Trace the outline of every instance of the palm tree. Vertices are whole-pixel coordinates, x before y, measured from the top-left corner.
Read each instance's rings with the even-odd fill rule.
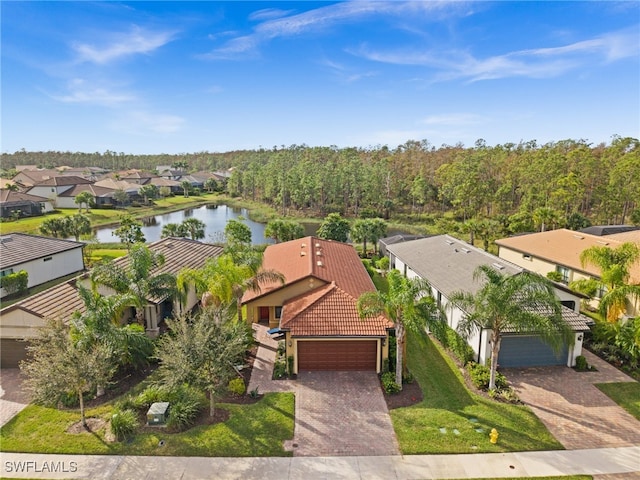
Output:
[[[384,314],[395,324],[396,340],[396,383],[402,389],[402,380],[406,365],[405,353],[406,329],[418,330],[424,328],[427,324],[435,326],[439,323],[435,321],[438,317],[436,305],[432,296],[430,286],[426,280],[417,278],[409,279],[403,276],[396,270],[392,270],[387,277],[389,286],[388,292],[376,291],[367,292],[361,295],[357,302],[358,311],[361,318],[369,318]]]
[[[640,248],[635,244],[627,242],[614,249],[606,246],[593,246],[583,251],[580,255],[580,260],[583,267],[589,264],[599,267],[601,274],[600,280],[580,280],[572,283],[571,287],[583,292],[604,289],[606,292],[601,299],[599,304],[601,314],[611,322],[616,322],[626,310],[627,299],[631,297],[640,298],[640,285],[629,285],[629,269],[640,257]]]
[[[138,243],[133,245],[127,257],[128,262],[124,267],[113,261],[99,266],[94,269],[91,276],[93,281],[111,288],[118,293],[131,294],[135,300],[135,316],[137,324],[144,325],[144,308],[150,298],[170,298],[174,296],[176,291],[176,277],[172,274],[164,272],[154,274],[154,270],[164,265],[165,261],[163,255],[151,251],[146,245]]]
[[[284,283],[284,276],[275,270],[260,270],[262,259],[260,253],[254,252],[250,255],[242,255],[243,263],[236,263],[231,254],[225,254],[219,257],[208,260],[202,269],[185,269],[180,272],[177,279],[178,289],[184,297],[190,285],[193,284],[204,306],[216,305],[215,306],[236,304],[238,321],[242,321],[242,297],[246,291],[260,292],[262,284],[274,282]]]
[[[573,345],[574,339],[573,332],[562,317],[561,306],[550,281],[539,275],[528,272],[511,275],[502,274],[488,265],[481,265],[474,272],[474,280],[484,280],[483,286],[474,294],[459,291],[452,294],[450,300],[452,306],[456,306],[465,312],[458,326],[459,333],[467,338],[474,331],[487,328],[492,330],[490,378],[489,389],[495,389],[495,380],[502,337],[506,331],[518,333],[534,333],[558,352],[563,344]]]
[[[78,291],[85,307],[85,312],[75,311],[71,319],[71,334],[74,341],[82,348],[90,349],[97,345],[104,346],[106,350],[112,354],[109,360],[113,366],[141,365],[145,363],[153,351],[153,344],[150,338],[146,336],[142,327],[136,324],[120,326],[120,319],[123,311],[128,307],[135,305],[137,299],[129,294],[118,294],[106,296],[99,294],[95,288],[89,289],[78,284]],[[98,397],[104,393],[104,384],[99,384],[97,392]]]
[[[181,226],[191,239],[195,240],[199,240],[205,238],[205,228],[206,226],[204,222],[196,218],[188,218],[182,221]]]

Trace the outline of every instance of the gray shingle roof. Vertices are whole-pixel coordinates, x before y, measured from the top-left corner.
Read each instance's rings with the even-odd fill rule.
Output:
[[[0,236],[0,268],[4,269],[30,261],[71,250],[84,247],[85,243],[20,233],[11,233]]]
[[[387,246],[388,251],[392,253],[421,277],[426,279],[446,297],[454,291],[464,291],[475,294],[482,285],[473,279],[473,274],[476,268],[481,265],[492,265],[501,272],[511,274],[521,273],[524,269],[462,241],[448,235],[440,235],[391,245]]]
[[[387,246],[388,250],[420,276],[425,279],[440,292],[447,297],[455,291],[463,291],[475,294],[482,286],[481,282],[474,280],[473,275],[477,267],[481,265],[489,265],[504,274],[513,275],[524,272],[524,269],[482,250],[448,235],[441,235]],[[563,306],[562,311],[563,319],[571,326],[574,331],[588,331],[591,321],[585,316]]]

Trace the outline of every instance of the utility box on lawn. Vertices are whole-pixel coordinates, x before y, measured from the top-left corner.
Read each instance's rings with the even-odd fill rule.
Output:
[[[147,413],[147,425],[164,425],[167,419],[169,411],[169,402],[156,402],[151,405]]]

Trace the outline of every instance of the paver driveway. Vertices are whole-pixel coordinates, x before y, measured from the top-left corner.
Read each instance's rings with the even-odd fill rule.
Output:
[[[399,451],[397,440],[377,376],[374,372],[303,372],[298,375],[296,388],[295,423],[294,437],[291,446],[295,456],[359,456],[398,455]]]
[[[301,372],[295,380],[271,380],[277,344],[266,332],[268,327],[254,324],[255,339],[260,343],[248,390],[258,388],[260,392],[291,391],[296,394],[294,439],[285,443],[285,448],[292,450],[294,456],[362,456],[399,455],[399,447],[377,375],[372,372]]]
[[[578,449],[629,446],[640,445],[640,422],[624,410],[593,385],[597,383],[620,382],[630,382],[634,380],[589,352],[583,351],[588,363],[596,366],[598,372],[578,372],[566,367],[540,367],[521,369],[504,369],[503,372],[517,392],[521,400],[531,408],[555,437],[566,449]]]
[[[29,401],[28,396],[22,387],[23,378],[21,372],[18,368],[5,368],[0,370],[0,426],[4,425],[27,405]]]

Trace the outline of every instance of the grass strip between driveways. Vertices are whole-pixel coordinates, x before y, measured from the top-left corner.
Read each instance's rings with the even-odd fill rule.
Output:
[[[424,401],[410,407],[395,409],[390,412],[402,454],[469,453],[544,450],[563,449],[562,445],[557,441],[528,407],[498,402],[469,391],[460,372],[454,362],[424,334],[409,331],[408,336],[408,368],[419,383],[423,392]],[[489,443],[489,433],[493,427],[500,433],[497,444]]]
[[[614,401],[637,419],[640,420],[640,383],[636,382],[615,382],[613,383],[606,383],[596,384],[595,386]]]
[[[261,456],[291,456],[290,452],[284,450],[283,441],[293,438],[294,422],[294,397],[292,393],[267,393],[258,403],[246,405],[221,403],[216,406],[229,411],[230,416],[227,421],[213,425],[198,426],[181,433],[168,434],[162,429],[148,433],[138,433],[131,441],[110,443],[105,440],[105,429],[92,433],[71,434],[65,431],[80,419],[77,411],[65,411],[33,405],[29,405],[0,430],[0,446],[2,451],[13,452],[59,454],[107,454],[189,456],[213,456],[236,457]],[[98,417],[108,420],[113,412],[111,403],[87,411],[87,417]],[[159,446],[160,440],[164,440],[164,446]]]

